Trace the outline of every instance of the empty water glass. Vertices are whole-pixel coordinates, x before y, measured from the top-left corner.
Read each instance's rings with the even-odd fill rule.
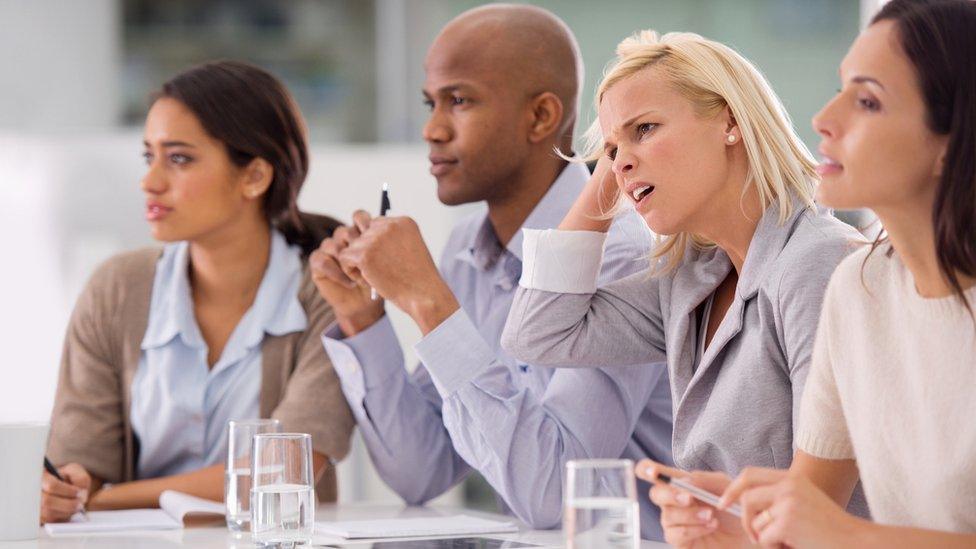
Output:
[[[307,434],[277,433],[275,434],[255,434],[252,451],[251,526],[252,538],[258,546],[287,548],[310,543],[314,522],[315,499],[311,436]]]
[[[225,472],[225,492],[226,520],[228,529],[235,532],[244,532],[249,530],[250,514],[251,464],[251,450],[254,434],[280,432],[281,426],[278,419],[251,419],[249,420],[232,420],[228,422],[228,454]]]
[[[639,517],[633,461],[620,459],[595,459],[591,460],[572,460],[567,463],[564,514],[564,531],[567,547],[571,549],[633,549],[639,547]]]

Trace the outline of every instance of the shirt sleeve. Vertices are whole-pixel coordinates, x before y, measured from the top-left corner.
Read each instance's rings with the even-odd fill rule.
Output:
[[[93,277],[80,296],[71,316],[64,342],[58,384],[55,396],[47,454],[57,467],[72,462],[78,463],[94,476],[108,483],[117,483],[125,480],[124,447],[123,395],[120,365],[114,363],[109,336],[112,329],[101,321],[112,317],[106,312],[114,309],[107,292],[98,290],[105,285],[106,267],[102,267]]]
[[[323,334],[322,343],[336,367],[343,391],[355,417],[366,446],[374,464],[383,480],[409,504],[418,505],[442,494],[466,476],[471,469],[454,450],[450,437],[443,424],[440,398],[425,370],[417,367],[412,377],[406,372],[401,347],[388,317],[384,316],[379,322],[352,337],[345,338],[336,325]]]
[[[657,280],[644,270],[597,288],[597,283],[603,256],[605,234],[583,231],[549,230],[526,230],[524,234],[523,272],[502,338],[502,347],[514,356],[528,363],[558,367],[580,367],[598,364],[614,366],[634,365],[665,361],[665,339]]]
[[[831,341],[833,334],[831,318],[834,308],[842,304],[833,302],[829,291],[821,317],[813,357],[813,361],[800,405],[800,418],[796,441],[797,448],[813,456],[824,459],[855,459],[835,377],[835,362],[831,352]]]
[[[662,364],[599,369],[562,370],[553,376],[542,395],[535,394],[513,377],[512,369],[494,355],[463,309],[456,312],[417,344],[416,349],[443,400],[443,421],[458,453],[478,470],[501,496],[517,516],[535,528],[557,527],[562,515],[563,472],[566,461],[573,459],[620,456],[631,437],[637,420],[662,376],[666,384],[666,366]],[[670,455],[653,457],[670,463]],[[668,430],[660,436],[670,442]]]

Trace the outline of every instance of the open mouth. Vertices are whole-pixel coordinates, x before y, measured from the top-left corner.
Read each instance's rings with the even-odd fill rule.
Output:
[[[654,190],[654,186],[642,186],[637,188],[632,191],[632,196],[635,202],[640,202],[644,198],[650,195]]]

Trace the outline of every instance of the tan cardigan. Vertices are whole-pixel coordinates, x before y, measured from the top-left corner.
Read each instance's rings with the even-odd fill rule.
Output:
[[[138,442],[130,424],[131,397],[130,390],[141,356],[141,345],[147,326],[156,265],[162,249],[151,248],[121,254],[108,260],[97,270],[78,299],[67,329],[52,419],[48,455],[57,466],[76,461],[105,482],[116,483],[134,480]],[[320,298],[309,275],[306,264],[298,297],[308,318],[307,331],[276,336],[266,335],[262,345],[262,380],[259,405],[261,418],[273,417],[280,420],[285,431],[310,433],[316,451],[338,461],[348,453],[354,422],[335,373],[321,343],[320,334],[334,319],[331,308]],[[315,488],[320,501],[335,501],[337,497],[335,470],[330,464]]]

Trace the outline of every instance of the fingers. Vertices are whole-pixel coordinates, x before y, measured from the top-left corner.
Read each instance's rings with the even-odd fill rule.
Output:
[[[664,528],[687,526],[705,526],[717,520],[716,515],[717,511],[709,506],[696,504],[686,507],[679,507],[669,506],[663,509],[661,517],[661,523]]]
[[[700,538],[714,533],[718,526],[718,521],[714,518],[712,522],[706,525],[696,525],[678,526],[664,529],[664,533],[665,541],[669,544],[676,547],[681,547],[690,545]]]
[[[327,252],[320,247],[320,249],[313,251],[309,258],[309,265],[312,272],[313,279],[320,280],[324,279],[341,285],[349,289],[357,288],[356,283],[347,276],[336,257],[331,250]],[[335,243],[323,242],[322,246],[326,246],[333,247]]]
[[[773,504],[775,500],[775,495],[778,489],[777,485],[769,485],[751,489],[744,493],[740,499],[741,506],[743,511],[741,519],[742,526],[749,536],[753,543],[757,542],[761,529],[757,529],[755,525],[764,526],[769,522],[770,514],[764,514]]]
[[[687,507],[691,505],[693,501],[692,496],[687,492],[673,488],[665,484],[659,483],[651,487],[649,494],[652,502],[663,509],[666,507]]]
[[[92,480],[91,476],[84,467],[76,463],[70,463],[60,468],[59,472],[64,479],[69,483],[81,489],[82,493],[81,496],[83,500],[87,501],[87,496],[91,486]]]
[[[82,510],[84,504],[81,500],[74,498],[67,498],[55,496],[46,493],[42,493],[41,498],[41,513],[43,522],[56,522],[68,520],[74,514]]]
[[[724,509],[739,499],[744,491],[759,486],[773,484],[780,481],[787,476],[788,471],[765,468],[753,467],[748,467],[742,471],[738,477],[728,485],[721,497],[719,507]]]
[[[757,534],[757,543],[763,547],[768,548],[778,548],[786,546],[787,532],[787,525],[788,521],[785,519],[787,512],[779,502],[770,508],[768,513],[757,518],[757,520],[762,519],[760,523],[754,524]]]
[[[353,224],[358,230],[360,233],[364,233],[368,230],[372,220],[372,216],[367,212],[363,210],[358,210],[352,215]]]
[[[637,477],[649,482],[656,483],[661,482],[657,479],[659,474],[664,474],[674,478],[687,477],[688,473],[682,470],[666,466],[648,459],[639,461],[635,469],[635,473]]]
[[[61,498],[78,499],[82,489],[67,482],[63,482],[46,472],[44,472],[41,485],[42,493]]]

